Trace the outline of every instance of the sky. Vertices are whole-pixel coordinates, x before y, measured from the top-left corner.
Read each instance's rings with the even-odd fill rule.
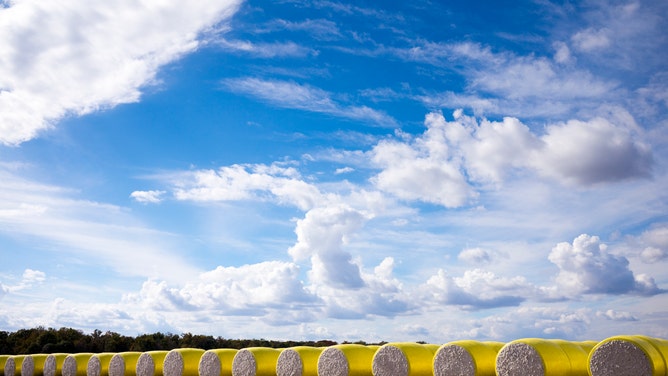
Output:
[[[508,341],[528,337],[599,340],[618,334],[640,334],[668,338],[668,38],[668,3],[662,0],[614,1],[470,1],[208,0],[187,3],[168,1],[0,0],[0,330],[11,331],[39,326],[111,331],[133,336],[145,333],[189,333],[235,338],[298,340],[446,342],[463,339]]]

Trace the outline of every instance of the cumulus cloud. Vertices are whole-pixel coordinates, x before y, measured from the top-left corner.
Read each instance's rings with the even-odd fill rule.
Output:
[[[645,231],[632,241],[632,245],[642,248],[640,255],[641,260],[646,263],[654,263],[662,261],[668,258],[668,225],[664,224],[658,224]]]
[[[588,28],[575,33],[571,38],[574,46],[579,50],[585,52],[593,52],[593,51],[607,48],[611,43],[610,39],[611,35],[611,30],[604,28],[598,29]]]
[[[555,280],[560,291],[569,295],[588,294],[628,294],[652,295],[662,292],[656,285],[652,278],[643,274],[635,275],[629,268],[629,262],[625,257],[612,255],[607,250],[607,246],[599,241],[599,237],[583,234],[574,239],[572,244],[566,242],[560,243],[552,249],[548,257],[550,261],[559,267],[559,272]]]
[[[589,121],[582,121],[572,120],[564,124],[548,126],[546,135],[541,138],[544,147],[533,161],[533,165],[541,174],[558,179],[564,182],[584,185],[650,176],[653,159],[649,147],[642,142],[634,131],[632,125],[620,124],[614,124],[603,118],[595,118]]]
[[[291,167],[284,167],[277,164],[269,165],[258,164],[256,165],[240,165],[224,166],[217,170],[199,170],[180,173],[174,179],[173,183],[176,187],[174,191],[174,197],[180,200],[203,201],[223,201],[261,199],[269,194],[269,198],[285,204],[293,205],[303,210],[307,210],[315,206],[321,200],[321,194],[316,187],[302,180],[297,170]]]
[[[477,264],[481,264],[488,263],[492,260],[493,256],[491,252],[485,249],[481,248],[469,248],[462,250],[459,254],[457,258],[468,263]]]
[[[636,321],[639,319],[629,312],[613,310],[614,309],[609,309],[605,311],[600,311],[596,312],[596,316],[599,317],[614,321]]]
[[[468,184],[462,172],[461,160],[459,155],[453,152],[448,142],[448,138],[457,137],[448,133],[455,128],[448,127],[439,114],[431,113],[426,116],[425,123],[427,129],[424,134],[406,142],[402,141],[386,140],[379,142],[371,152],[371,159],[375,166],[379,167],[382,171],[372,178],[372,182],[381,190],[391,193],[404,200],[417,200],[441,205],[447,207],[459,207],[468,202],[476,194]]]
[[[532,292],[534,288],[523,277],[519,276],[512,278],[497,277],[494,273],[477,269],[466,271],[462,277],[450,277],[443,270],[439,270],[437,274],[428,279],[421,289],[426,294],[425,299],[434,303],[459,306],[470,310],[510,306],[516,306],[524,301],[526,296]]]
[[[197,48],[199,34],[218,23],[229,18],[236,10],[240,2],[236,0],[200,2],[186,6],[175,3],[92,2],[77,0],[68,0],[60,3],[33,1],[14,2],[0,13],[0,30],[3,37],[0,43],[0,142],[9,145],[16,145],[33,138],[41,131],[50,127],[66,115],[81,115],[120,104],[138,101],[143,87],[154,82],[158,68]]]

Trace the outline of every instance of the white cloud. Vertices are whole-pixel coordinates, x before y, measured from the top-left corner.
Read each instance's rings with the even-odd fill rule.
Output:
[[[559,273],[555,280],[557,284],[558,290],[570,295],[589,294],[617,294],[634,293],[644,295],[653,295],[661,292],[652,278],[643,274],[635,275],[629,268],[629,262],[625,257],[612,255],[607,250],[607,246],[601,243],[599,237],[583,234],[574,239],[572,244],[566,242],[560,243],[552,249],[548,257],[550,261],[559,267]]]
[[[305,211],[315,206],[324,198],[317,188],[313,185],[301,180],[298,171],[291,167],[283,167],[278,164],[266,165],[258,164],[256,165],[235,165],[222,167],[216,171],[212,170],[197,170],[178,174],[172,182],[175,186],[174,195],[177,200],[208,201],[223,201],[257,199],[269,198],[278,202],[295,206]]]
[[[442,205],[446,207],[458,207],[467,203],[475,194],[467,182],[462,172],[460,156],[451,150],[447,142],[448,137],[457,137],[448,132],[455,128],[448,128],[440,115],[433,113],[426,115],[425,122],[427,129],[422,136],[417,137],[411,142],[406,142],[387,140],[379,142],[371,152],[372,162],[383,171],[372,178],[372,182],[381,190],[391,193],[404,200],[417,200]]]
[[[493,256],[491,252],[485,249],[481,248],[468,248],[461,251],[458,256],[458,259],[464,261],[468,263],[477,264],[483,264],[488,263],[493,260]]]
[[[512,278],[497,277],[494,273],[477,269],[466,271],[462,277],[450,277],[443,270],[439,270],[437,274],[429,278],[421,288],[426,302],[460,306],[465,309],[479,309],[518,305],[525,300],[527,296],[533,292],[534,287],[526,281],[523,277],[519,276]]]
[[[161,197],[167,192],[158,190],[151,190],[147,191],[134,191],[129,196],[138,202],[145,203],[158,203],[162,201]]]
[[[246,41],[221,39],[217,41],[218,45],[227,50],[244,52],[260,58],[291,57],[302,57],[310,55],[317,55],[317,51],[300,45],[293,42],[275,43],[254,43]]]
[[[591,52],[609,47],[611,43],[610,39],[612,31],[606,28],[597,29],[589,28],[584,30],[580,31],[573,35],[571,39],[575,47],[579,50],[585,52]]]
[[[84,260],[96,267],[109,267],[122,275],[139,276],[163,276],[167,278],[182,278],[195,273],[197,269],[184,260],[175,248],[173,235],[156,231],[147,227],[122,207],[72,198],[74,192],[61,187],[46,185],[17,177],[14,173],[0,169],[0,233],[27,244],[38,238],[46,248],[62,257],[87,255]],[[40,273],[30,273],[27,275],[34,279]]]
[[[639,319],[629,312],[620,311],[609,309],[605,311],[598,311],[595,316],[604,318],[608,320],[617,321],[636,321]]]
[[[0,142],[9,145],[16,145],[31,139],[63,117],[70,115],[81,115],[120,104],[137,101],[144,86],[154,83],[156,73],[160,67],[197,48],[199,34],[222,20],[228,19],[236,10],[239,4],[238,0],[204,1],[186,6],[175,3],[95,2],[76,0],[68,0],[63,2],[20,1],[14,2],[0,13],[0,34],[4,35],[0,42]]]
[[[565,183],[572,183],[580,185],[588,185],[604,182],[611,182],[639,177],[650,177],[653,159],[651,151],[648,146],[641,142],[632,125],[622,124],[615,124],[603,118],[595,118],[589,121],[582,121],[572,120],[564,124],[548,126],[546,135],[541,138],[545,146],[533,161],[533,165],[541,174],[556,178]]]
[[[332,98],[332,94],[321,89],[288,81],[272,80],[265,80],[249,77],[244,78],[228,79],[223,81],[224,87],[233,92],[253,96],[279,107],[295,109],[327,114],[347,119],[361,121],[385,127],[395,126],[396,122],[392,117],[380,111],[364,106],[345,105],[337,102]]]

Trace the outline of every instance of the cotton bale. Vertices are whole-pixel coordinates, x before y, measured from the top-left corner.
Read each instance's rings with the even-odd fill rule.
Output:
[[[4,367],[4,376],[21,376],[21,369],[23,361],[26,355],[15,355],[7,358]]]
[[[318,376],[318,359],[324,348],[320,347],[304,346],[297,346],[295,347],[287,348],[282,351],[277,360],[276,372],[277,376]]]
[[[587,356],[596,343],[592,341],[578,342],[572,342],[561,340],[553,340],[534,338],[528,338],[512,341],[503,346],[496,357],[496,371],[498,376],[552,376],[587,375]]]
[[[71,354],[66,357],[63,363],[62,370],[62,376],[87,376],[87,368],[89,359],[95,354],[91,353],[78,353],[76,354]]]
[[[44,367],[46,359],[48,355],[46,354],[33,354],[31,355],[26,355],[22,362],[21,371],[21,376],[44,376]]]
[[[234,355],[232,366],[232,376],[272,376],[276,375],[276,367],[278,358],[281,352],[281,350],[263,347],[251,347],[249,348],[241,349]]]
[[[7,360],[10,356],[11,355],[0,355],[0,376],[4,376],[4,368]]]
[[[372,359],[372,372],[374,376],[431,376],[433,373],[433,361],[434,355],[439,346],[437,345],[428,345],[410,342],[398,342],[396,343],[389,343],[382,346],[376,351]]]
[[[65,353],[55,353],[53,354],[49,354],[46,359],[44,363],[44,376],[62,376],[62,369],[64,362],[66,358],[69,354]]]
[[[381,347],[373,345],[347,344],[340,344],[328,347],[321,353],[318,359],[318,376],[373,376],[372,365],[374,353]]]
[[[211,349],[213,350],[208,350],[201,356],[198,367],[199,376],[232,376],[232,365],[234,357],[238,351],[237,349]]]
[[[109,376],[136,376],[136,370],[137,362],[142,352],[121,352],[113,355],[109,363],[109,370],[108,372]]]
[[[500,342],[487,341],[461,340],[447,343],[443,345],[437,350],[433,360],[433,368],[434,376],[496,376],[495,362],[499,351],[503,347],[504,343]]]
[[[139,357],[136,364],[136,376],[151,376],[158,375],[158,376],[163,374],[163,362],[168,352],[164,350],[156,350],[152,351],[143,352]]]
[[[198,368],[200,360],[205,351],[201,349],[191,348],[180,348],[169,351],[163,362],[163,376],[198,376]]]
[[[596,345],[589,354],[588,365],[589,375],[594,376],[631,375],[638,376],[660,376],[668,375],[668,340],[640,335],[626,335],[607,338]]]
[[[86,372],[87,376],[109,376],[109,366],[111,360],[115,354],[110,352],[101,353],[95,354],[88,360]]]

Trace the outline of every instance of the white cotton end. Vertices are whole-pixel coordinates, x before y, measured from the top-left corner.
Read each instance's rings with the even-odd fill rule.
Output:
[[[233,360],[232,368],[232,372],[233,376],[256,376],[257,364],[254,356],[252,352],[245,349],[241,349],[235,356]]]
[[[284,349],[278,357],[276,370],[277,376],[302,376],[303,370],[303,365],[302,360],[298,352],[291,349]]]
[[[433,363],[434,371],[434,376],[476,376],[476,368],[473,357],[471,355],[468,350],[458,345],[448,345],[440,348],[435,355]]]
[[[409,366],[408,361],[404,353],[398,347],[387,345],[382,347],[374,354],[372,365],[372,371],[374,376],[407,376],[409,371]]]
[[[612,340],[601,345],[591,354],[589,366],[590,372],[592,376],[615,376],[620,375],[651,376],[652,374],[651,363],[644,351],[631,342],[622,340]]]
[[[222,366],[219,358],[216,353],[207,351],[203,354],[201,358],[198,366],[198,370],[199,376],[220,376]]]
[[[21,376],[33,376],[34,374],[35,368],[35,364],[34,360],[32,356],[28,355],[23,359],[21,369]]]
[[[98,357],[94,356],[89,359],[87,366],[87,376],[100,376],[101,364],[100,360]]]
[[[144,353],[140,355],[140,356],[137,362],[136,371],[136,376],[153,376],[155,371],[155,363],[152,356],[148,353]]]
[[[496,370],[498,376],[545,376],[545,370],[543,361],[539,353],[530,345],[523,343],[512,343],[503,347],[496,358]]]
[[[45,361],[44,366],[43,375],[46,376],[55,376],[56,370],[56,356],[52,354],[48,355]]]
[[[184,368],[184,360],[182,355],[178,352],[174,351],[170,351],[165,358],[163,364],[163,376],[182,376]]]
[[[334,348],[328,348],[323,351],[318,360],[318,376],[348,376],[349,370],[349,365],[345,355],[340,349]]]
[[[4,375],[9,376],[13,376],[15,373],[16,369],[16,365],[15,361],[13,357],[11,357],[7,359],[7,360],[4,367]]]
[[[124,376],[126,367],[125,365],[125,361],[121,355],[120,354],[116,354],[111,358],[109,366],[109,376]]]

